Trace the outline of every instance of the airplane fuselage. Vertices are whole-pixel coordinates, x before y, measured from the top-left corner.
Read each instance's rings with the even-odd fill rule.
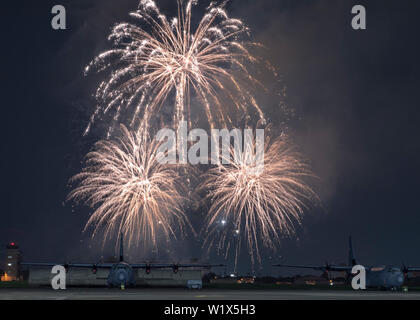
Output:
[[[113,265],[110,270],[107,281],[108,286],[111,287],[120,287],[123,285],[126,287],[134,287],[136,284],[135,275],[132,267],[128,264],[124,262],[120,262],[120,263]]]
[[[393,289],[399,288],[403,285],[405,277],[403,272],[400,268],[396,267],[388,266],[384,266],[380,267],[374,267],[366,268],[366,287],[377,288]]]
[[[404,266],[399,267],[393,266],[372,266],[368,267],[358,264],[354,256],[351,235],[349,238],[349,246],[348,265],[333,265],[326,263],[323,265],[307,265],[283,264],[273,265],[279,267],[298,268],[319,270],[325,273],[329,276],[329,272],[346,272],[348,281],[352,282],[356,280],[359,286],[362,278],[357,274],[363,269],[365,272],[366,287],[371,288],[390,289],[395,290],[403,286],[405,279],[409,272],[420,272],[420,267]],[[359,267],[355,272],[358,276],[358,278],[354,278],[355,274],[352,273],[355,266]]]

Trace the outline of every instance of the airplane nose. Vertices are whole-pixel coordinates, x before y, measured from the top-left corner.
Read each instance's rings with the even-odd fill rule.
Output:
[[[398,282],[401,284],[403,284],[404,280],[404,277],[403,276],[399,276],[398,278]]]
[[[118,278],[120,281],[124,281],[126,278],[125,273],[123,272],[119,272],[118,274]]]

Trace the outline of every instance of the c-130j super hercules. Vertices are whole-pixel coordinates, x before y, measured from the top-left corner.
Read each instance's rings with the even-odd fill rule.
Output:
[[[403,285],[404,281],[408,276],[408,272],[416,272],[420,271],[420,267],[409,267],[404,264],[401,266],[364,266],[366,273],[366,286],[373,288],[381,288],[391,290],[399,289]],[[292,265],[278,264],[273,266],[280,267],[301,268],[319,270],[330,276],[329,272],[347,272],[347,278],[352,277],[352,270],[355,265],[358,265],[354,256],[353,251],[352,239],[350,235],[349,240],[349,250],[348,265],[346,266],[331,265],[327,263],[323,265]]]
[[[149,264],[150,263],[133,264],[127,263],[124,259],[123,248],[124,250],[123,241],[123,237],[121,233],[120,240],[120,245],[119,262],[115,263],[84,264],[72,263],[61,264],[59,263],[39,263],[23,262],[19,265],[37,267],[49,267],[51,268],[57,265],[63,265],[67,272],[71,268],[82,268],[91,269],[95,275],[98,269],[109,269],[109,274],[107,280],[107,285],[110,287],[116,287],[120,288],[125,287],[135,287],[136,283],[135,270],[140,269],[144,269],[148,275],[151,273],[152,269],[172,269],[174,273],[177,273],[180,268],[201,268],[222,267],[225,265],[197,264],[161,264],[157,263]]]

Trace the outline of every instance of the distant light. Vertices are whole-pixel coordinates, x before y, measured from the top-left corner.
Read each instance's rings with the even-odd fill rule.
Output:
[[[235,233],[238,234],[239,234],[239,230],[235,230]]]
[[[235,274],[231,274],[230,277],[235,277]]]
[[[227,224],[226,223],[226,220],[222,220],[221,223],[223,225]]]
[[[13,242],[10,243],[11,246],[15,246],[15,243]]]
[[[12,266],[12,264],[10,263],[8,263],[8,266]]]

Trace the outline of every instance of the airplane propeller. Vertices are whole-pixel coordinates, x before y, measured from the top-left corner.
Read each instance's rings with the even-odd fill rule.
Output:
[[[330,278],[330,274],[331,266],[326,260],[325,265],[323,269],[324,269],[324,272],[327,276],[328,280],[332,280]]]
[[[174,264],[172,268],[173,268],[173,272],[176,274],[177,272],[178,274],[179,268],[178,264]]]
[[[401,270],[403,273],[406,280],[407,282],[409,279],[409,268],[403,261],[402,265]]]

